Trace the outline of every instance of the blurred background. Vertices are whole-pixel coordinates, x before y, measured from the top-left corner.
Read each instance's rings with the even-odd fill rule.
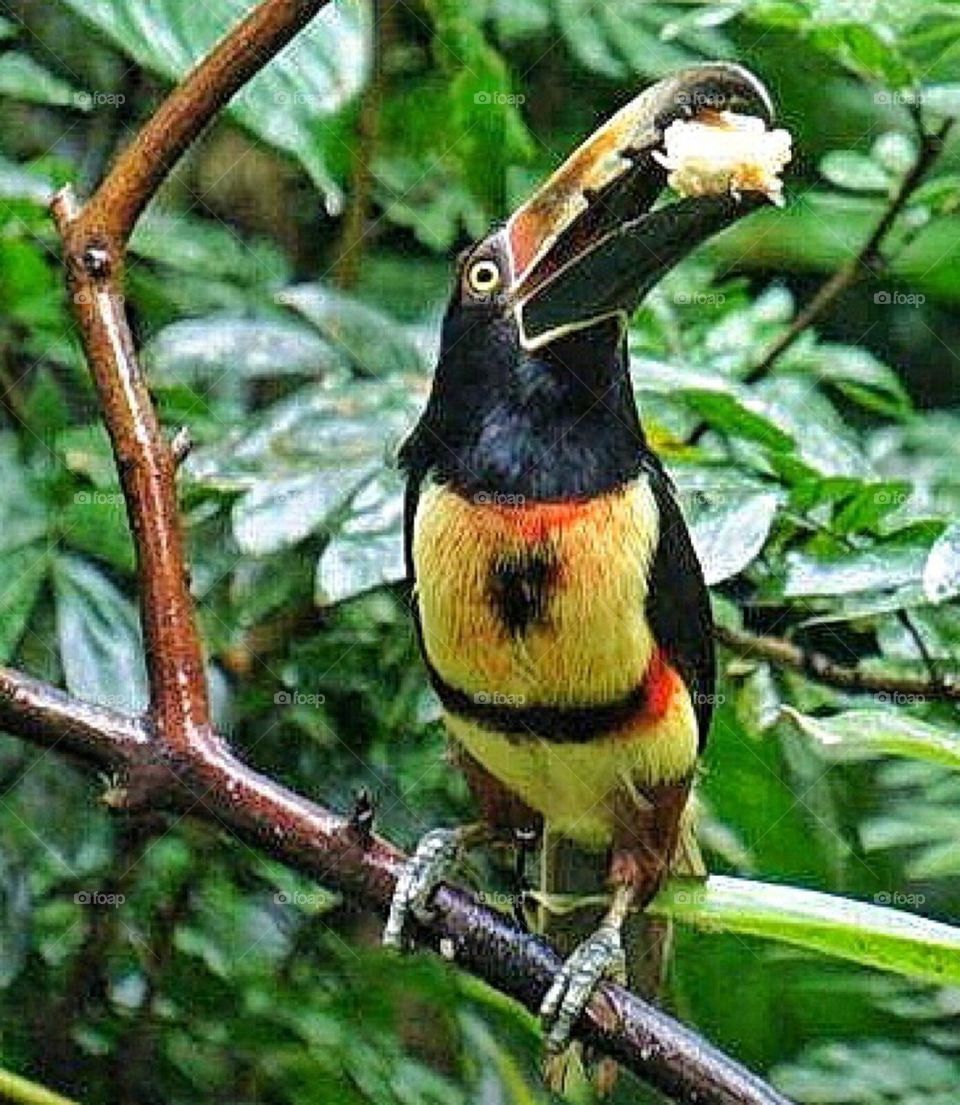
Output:
[[[133,239],[125,292],[164,425],[188,427],[196,444],[181,479],[193,575],[219,723],[249,762],[340,811],[365,787],[376,801],[378,830],[408,848],[426,828],[470,817],[466,788],[444,759],[444,740],[396,584],[401,574],[399,481],[391,459],[425,396],[454,255],[508,211],[598,123],[656,77],[702,58],[737,59],[765,79],[795,140],[785,208],[755,214],[676,269],[642,306],[631,326],[634,375],[646,428],[676,477],[724,626],[774,632],[847,664],[918,676],[958,668],[960,365],[960,128],[949,138],[871,261],[768,373],[749,375],[804,302],[860,249],[916,161],[922,137],[960,112],[960,19],[946,0],[729,0],[665,4],[635,0],[338,0],[253,81],[173,172]],[[86,1102],[328,1102],[346,1105],[532,1105],[548,1101],[539,1076],[536,1022],[479,983],[424,955],[398,960],[379,951],[377,920],[203,825],[111,818],[96,801],[107,785],[7,737],[0,738],[0,1047],[3,1065]],[[145,686],[130,538],[109,448],[77,341],[46,201],[67,180],[86,195],[170,86],[251,5],[243,0],[20,0],[0,15],[0,659],[120,710],[143,707]],[[830,732],[956,737],[956,710],[918,696],[847,697],[796,675],[724,655],[720,705],[702,781],[704,843],[711,870],[828,891],[949,921],[960,913],[960,780],[928,755],[831,746],[815,739],[811,717]],[[803,1103],[956,1105],[960,1083],[960,992],[753,938],[679,927],[667,1007]],[[655,1100],[624,1077],[614,1101]]]

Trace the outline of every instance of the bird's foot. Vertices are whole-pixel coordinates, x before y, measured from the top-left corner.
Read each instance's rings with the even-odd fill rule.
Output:
[[[425,834],[419,842],[414,854],[404,865],[398,877],[387,921],[382,936],[382,945],[399,949],[404,947],[404,934],[410,919],[423,920],[428,917],[430,900],[439,883],[448,875],[457,862],[465,845],[466,829],[434,829]]]
[[[544,1076],[549,1088],[561,1093],[577,1049],[570,1044],[574,1026],[589,1004],[599,984],[606,979],[625,985],[627,972],[621,932],[630,904],[630,894],[622,888],[616,892],[609,911],[597,930],[577,947],[562,966],[541,1004],[540,1015],[546,1030],[544,1065]]]

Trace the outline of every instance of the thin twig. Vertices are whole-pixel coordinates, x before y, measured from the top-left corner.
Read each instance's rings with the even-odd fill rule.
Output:
[[[824,283],[783,332],[771,344],[761,358],[743,377],[744,384],[753,384],[766,377],[776,362],[843,292],[865,277],[876,275],[878,269],[885,265],[881,250],[884,241],[925,176],[942,150],[954,120],[948,119],[934,132],[928,132],[917,122],[920,145],[915,163],[903,177],[876,225],[861,249],[842,266]],[[687,438],[688,444],[697,444],[710,428],[706,422],[700,422]]]
[[[357,142],[354,150],[351,184],[341,233],[337,246],[338,255],[333,268],[333,281],[339,288],[348,289],[355,287],[360,276],[374,176],[372,166],[380,130],[380,114],[384,93],[384,54],[387,47],[393,18],[392,5],[385,10],[384,0],[371,0],[372,41],[371,48],[371,71],[361,99],[357,127]]]
[[[823,653],[807,650],[785,639],[729,629],[717,625],[713,633],[717,641],[742,658],[760,660],[796,670],[816,681],[852,693],[879,694],[911,696],[932,701],[960,702],[960,675],[946,675],[927,678],[876,673],[838,664]]]

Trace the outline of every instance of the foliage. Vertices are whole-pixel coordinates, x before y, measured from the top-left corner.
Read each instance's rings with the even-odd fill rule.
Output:
[[[369,89],[374,21],[369,5],[339,0],[245,91],[176,175],[134,240],[126,291],[164,424],[189,426],[196,446],[181,476],[193,575],[219,721],[252,763],[342,810],[361,786],[376,794],[380,829],[407,845],[426,827],[467,816],[466,788],[450,769],[399,589],[401,490],[391,457],[425,397],[452,249],[481,233],[596,122],[647,79],[698,57],[739,57],[771,81],[800,150],[786,211],[756,214],[668,276],[631,325],[632,370],[647,430],[675,477],[724,624],[776,634],[892,678],[960,667],[960,577],[956,303],[960,297],[960,179],[951,142],[884,242],[884,261],[755,383],[745,379],[817,284],[860,247],[917,155],[916,104],[928,127],[960,111],[955,73],[960,31],[951,4],[934,0],[731,0],[697,5],[530,0],[381,4],[375,96]],[[0,746],[0,1015],[4,1065],[87,1101],[543,1102],[533,1021],[482,987],[432,959],[386,960],[369,918],[226,838],[185,824],[142,826],[106,818],[90,785],[61,762],[6,738]],[[727,657],[702,785],[703,836],[712,870],[788,886],[751,895],[670,904],[708,928],[680,927],[669,1003],[681,1016],[805,1103],[952,1102],[960,1072],[957,989],[935,984],[897,934],[960,914],[956,711],[931,699],[845,695],[791,672]],[[60,683],[82,697],[132,711],[145,697],[131,545],[112,460],[70,317],[45,197],[67,178],[89,186],[166,86],[248,6],[238,0],[62,2],[13,5],[0,25],[0,400],[0,659]],[[883,906],[908,914],[844,950],[853,929],[793,909],[806,889]],[[340,202],[357,203],[358,159],[371,169],[359,284],[342,287]],[[837,959],[837,954],[899,970],[906,978]],[[937,975],[956,984],[956,950]]]

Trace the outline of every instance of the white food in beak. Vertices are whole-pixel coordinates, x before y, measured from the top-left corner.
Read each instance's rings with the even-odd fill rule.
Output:
[[[694,121],[676,120],[664,132],[664,152],[654,151],[653,155],[669,172],[668,183],[680,196],[689,197],[729,193],[737,197],[746,192],[760,192],[776,205],[783,206],[781,171],[791,158],[791,135],[784,129],[768,131],[762,118],[729,112],[711,112],[702,114]]]

